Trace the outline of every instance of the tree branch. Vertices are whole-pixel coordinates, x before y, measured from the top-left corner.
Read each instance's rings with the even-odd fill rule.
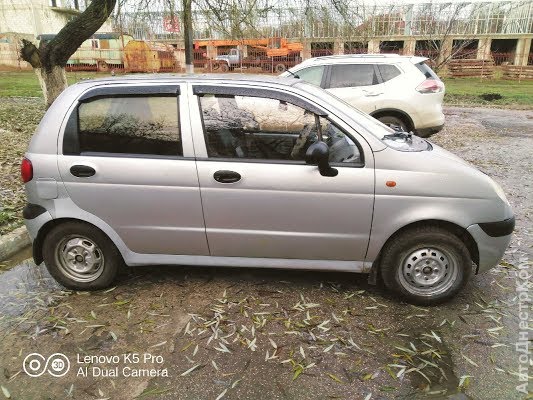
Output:
[[[27,62],[34,68],[41,68],[40,52],[34,44],[26,39],[22,39],[22,46],[20,50],[20,55],[21,59]]]
[[[53,66],[57,66],[64,67],[72,54],[80,47],[82,43],[93,35],[103,24],[108,18],[115,6],[117,0],[92,0],[89,6],[80,14],[65,25],[55,37],[40,50],[41,54],[41,63],[47,70],[51,70]]]

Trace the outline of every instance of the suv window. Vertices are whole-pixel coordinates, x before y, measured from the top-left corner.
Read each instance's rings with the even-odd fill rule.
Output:
[[[331,65],[331,75],[329,87],[332,88],[354,87],[361,86],[369,86],[379,84],[373,64],[340,64],[340,65]]]
[[[435,79],[440,80],[433,70],[424,62],[422,62],[415,64],[415,65],[422,74],[428,79]]]
[[[279,100],[268,98],[245,96],[224,96],[202,95],[200,101],[207,150],[209,158],[229,158],[292,161],[303,161],[308,147],[318,139],[317,120],[321,124],[324,140],[332,150],[332,162],[360,162],[358,147],[344,133],[325,118],[318,119],[315,114],[298,106]]]
[[[309,83],[319,86],[321,85],[324,70],[326,66],[314,66],[297,71],[296,74],[300,79],[304,80]]]
[[[179,128],[177,96],[165,97],[152,96],[148,97],[135,97],[104,97],[85,103],[81,103],[78,108],[78,130],[79,152],[119,153],[166,156],[183,156]]]
[[[398,68],[392,65],[382,64],[378,65],[378,66],[383,82],[385,82],[390,80],[401,74],[401,73],[398,69]]]

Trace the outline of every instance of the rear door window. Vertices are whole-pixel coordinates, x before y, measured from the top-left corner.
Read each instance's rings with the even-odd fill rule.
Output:
[[[176,96],[133,96],[114,97],[99,97],[94,100],[80,104],[78,108],[78,136],[79,154],[86,153],[115,153],[162,156],[183,156],[179,129],[178,104]]]
[[[384,82],[388,81],[400,75],[401,73],[398,68],[393,65],[390,65],[384,64],[382,65],[378,65],[379,70],[383,81]]]
[[[329,88],[342,88],[349,87],[368,86],[375,85],[379,83],[374,66],[373,64],[343,64],[339,65],[331,65],[331,74]]]

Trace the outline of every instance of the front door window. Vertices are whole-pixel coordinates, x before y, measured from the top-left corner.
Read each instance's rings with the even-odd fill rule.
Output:
[[[322,125],[323,139],[330,148],[330,159],[332,163],[353,162],[361,162],[359,149],[351,138],[325,117],[318,118],[315,114],[301,107],[276,99],[245,96],[223,96],[203,95],[200,100],[208,158],[215,158],[271,160],[303,163],[308,147],[318,140],[318,124]]]

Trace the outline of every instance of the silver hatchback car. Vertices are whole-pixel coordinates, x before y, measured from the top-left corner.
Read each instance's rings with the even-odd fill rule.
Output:
[[[455,296],[471,275],[496,266],[509,243],[514,226],[513,212],[501,188],[493,180],[458,157],[417,136],[394,131],[327,92],[298,79],[257,76],[172,76],[118,78],[80,82],[66,89],[50,107],[36,131],[21,166],[28,202],[23,214],[33,242],[33,254],[36,264],[44,261],[52,276],[68,288],[86,290],[105,288],[113,282],[121,265],[185,265],[283,268],[370,273],[373,283],[381,275],[386,287],[412,302],[431,305]]]

